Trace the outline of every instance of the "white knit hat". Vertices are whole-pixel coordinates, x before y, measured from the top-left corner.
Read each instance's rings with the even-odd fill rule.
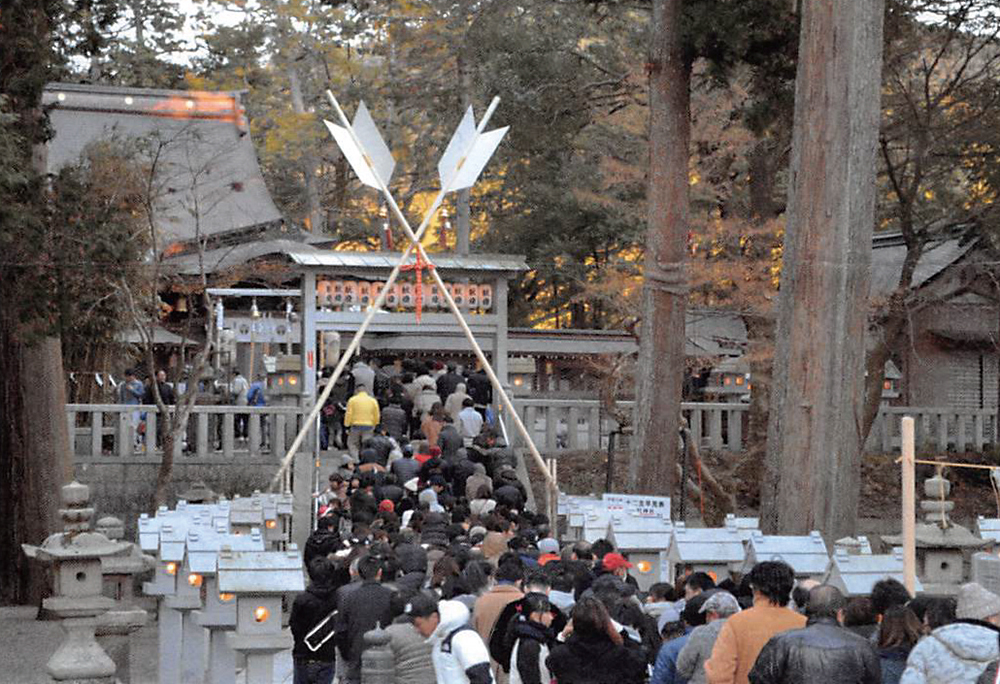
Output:
[[[960,619],[971,619],[984,620],[995,615],[1000,615],[1000,597],[977,583],[973,582],[961,586],[958,593],[956,611],[956,617]]]

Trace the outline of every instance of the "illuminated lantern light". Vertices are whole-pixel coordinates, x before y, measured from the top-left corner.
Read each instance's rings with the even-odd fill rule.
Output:
[[[361,306],[366,307],[372,303],[373,297],[371,284],[367,282],[361,282],[357,284],[358,298],[358,302]]]
[[[228,593],[222,592],[224,593],[219,593],[218,597],[220,602],[225,603],[232,601],[236,596],[232,593]]]
[[[262,623],[267,621],[271,612],[264,606],[259,606],[254,609],[253,614],[254,620],[258,623]]]
[[[735,381],[736,385],[743,385],[744,383],[745,378],[742,376],[736,376]]]
[[[188,584],[193,587],[202,587],[203,579],[202,575],[196,573],[192,573],[188,575],[187,580]]]
[[[386,295],[385,302],[385,306],[388,308],[397,308],[400,304],[400,284],[394,284],[389,290]]]
[[[288,376],[288,383],[290,386],[294,386],[298,384],[298,376],[293,374]]]
[[[732,378],[728,376],[725,376],[723,380],[723,385],[728,386],[732,383]]]
[[[652,571],[653,567],[649,561],[644,560],[640,561],[636,564],[636,567],[640,573],[646,574]]]
[[[491,309],[493,302],[493,288],[490,284],[479,285],[479,307],[484,310],[488,310]]]
[[[332,300],[333,286],[331,282],[327,280],[318,281],[316,285],[316,295],[318,304],[323,305],[328,305],[332,304]]]
[[[891,390],[892,388],[892,382],[889,380],[885,380],[883,384],[883,389],[886,390]]]
[[[456,305],[464,309],[466,305],[466,293],[464,285],[460,284],[448,285],[448,288]]]
[[[277,527],[277,521],[272,519],[271,520],[267,520],[265,523],[267,529],[273,529]]]
[[[343,286],[344,295],[343,296],[343,304],[349,306],[357,304],[359,300],[358,283],[354,281],[344,281]]]
[[[178,564],[175,562],[168,562],[165,567],[165,571],[168,575],[175,576],[178,570]]]

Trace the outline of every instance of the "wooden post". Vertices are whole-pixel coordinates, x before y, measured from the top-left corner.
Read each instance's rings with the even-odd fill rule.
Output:
[[[904,584],[911,595],[915,597],[916,577],[915,528],[915,425],[913,417],[907,416],[902,418],[901,428],[902,446],[901,471],[902,475],[902,521]]]

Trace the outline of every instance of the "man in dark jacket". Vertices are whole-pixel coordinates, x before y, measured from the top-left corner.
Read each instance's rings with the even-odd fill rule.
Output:
[[[341,680],[346,684],[359,684],[361,680],[361,654],[364,648],[363,635],[378,626],[386,627],[392,622],[391,609],[392,591],[381,584],[382,562],[377,556],[367,555],[358,562],[358,573],[362,584],[344,597],[342,603],[338,608],[337,639],[339,648],[346,665],[346,672]]]
[[[436,382],[436,391],[443,405],[449,396],[454,392],[458,384],[465,382],[465,378],[456,372],[456,365],[450,362],[447,366],[447,372],[439,377]]]
[[[402,406],[402,399],[398,395],[390,399],[389,405],[382,410],[380,415],[381,423],[381,428],[391,437],[399,441],[409,432],[409,418]]]
[[[749,675],[750,684],[810,684],[820,682],[827,684],[881,684],[881,672],[879,659],[869,641],[840,626],[845,600],[838,588],[828,585],[821,585],[811,590],[807,610],[807,627],[781,633],[771,638],[761,651]]]
[[[325,556],[314,558],[308,566],[310,583],[306,590],[297,596],[292,605],[289,623],[294,641],[293,651],[294,679],[297,684],[331,684],[335,672],[335,640],[331,637],[314,651],[306,645],[306,636],[330,616],[336,608],[336,585],[334,581],[334,566]],[[321,641],[325,631],[322,626],[309,642],[315,646]]]

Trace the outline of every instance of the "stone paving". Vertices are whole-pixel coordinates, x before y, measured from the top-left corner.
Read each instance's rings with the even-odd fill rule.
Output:
[[[64,638],[58,621],[36,621],[37,607],[29,606],[0,607],[0,684],[53,684],[45,670],[45,664]],[[157,627],[155,621],[134,633],[133,650],[131,661],[132,682],[123,684],[157,684]],[[292,684],[292,665],[290,651],[275,656],[275,684]],[[241,684],[242,678],[238,675],[236,684]]]

